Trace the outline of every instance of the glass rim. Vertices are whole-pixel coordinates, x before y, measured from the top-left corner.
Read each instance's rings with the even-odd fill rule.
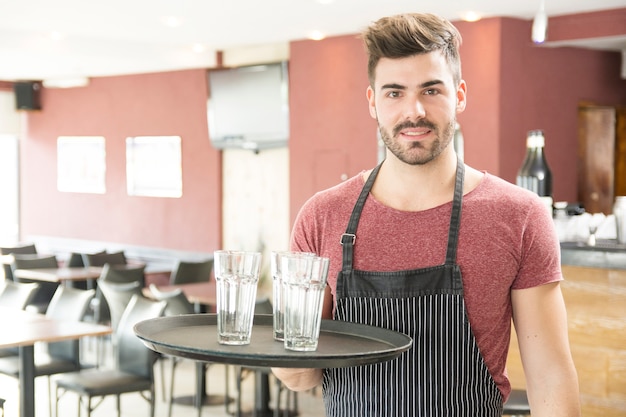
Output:
[[[255,255],[262,255],[262,253],[258,251],[235,250],[227,250],[221,249],[223,250],[216,250],[214,251],[214,255],[240,255],[244,254]]]

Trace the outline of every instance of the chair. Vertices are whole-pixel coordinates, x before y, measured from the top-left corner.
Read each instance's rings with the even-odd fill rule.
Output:
[[[149,350],[135,334],[133,329],[135,324],[141,321],[161,316],[166,308],[167,302],[152,301],[142,297],[134,296],[127,307],[114,334],[117,344],[115,367],[111,369],[88,369],[61,375],[56,379],[55,406],[57,417],[60,397],[68,392],[75,392],[79,397],[79,410],[85,396],[88,416],[102,401],[92,404],[92,399],[112,395],[116,395],[117,415],[121,417],[120,395],[124,393],[138,392],[150,403],[150,416],[154,417],[155,409],[155,401],[153,368],[156,355],[153,351]]]
[[[521,389],[513,389],[511,392],[509,397],[503,408],[503,416],[511,416],[518,417],[527,416],[531,415],[530,405],[529,404],[526,391]]]
[[[66,266],[71,267],[82,267],[86,266],[84,259],[91,255],[102,255],[108,253],[104,250],[98,252],[90,253],[71,252],[66,262]],[[95,264],[91,266],[96,266]],[[93,261],[96,262],[98,261]]]
[[[58,268],[58,262],[56,256],[52,255],[43,256],[39,255],[14,254],[14,258],[11,264],[12,271],[20,269]],[[39,313],[44,314],[59,285],[59,282],[48,282],[36,281],[39,285],[39,289],[27,307]],[[19,282],[36,282],[33,280],[23,279],[16,277],[14,273],[14,281]]]
[[[210,259],[196,262],[192,261],[183,261],[179,260],[172,271],[170,277],[170,284],[173,285],[188,283],[209,281],[211,273],[213,269],[213,259]]]
[[[87,255],[83,253],[71,252],[70,255],[65,263],[65,266],[70,267],[86,267],[82,257]],[[95,284],[92,280],[88,280],[83,282],[84,281],[73,282],[72,286],[76,288],[87,289],[95,289]],[[97,252],[94,254],[103,254],[107,252],[102,251],[101,252]]]
[[[108,263],[112,265],[122,265],[127,264],[127,260],[124,251],[119,251],[117,252],[113,252],[85,253],[81,255],[83,260],[84,266],[96,266],[101,267]]]
[[[15,246],[4,247],[0,247],[0,255],[19,254],[37,254],[36,244],[30,243],[28,244],[23,244]]]
[[[185,314],[194,314],[194,309],[193,304],[189,302],[183,291],[180,288],[172,291],[162,291],[154,284],[150,284],[149,288],[153,298],[159,301],[165,301],[167,304],[164,314],[166,316],[173,316]],[[163,361],[168,358],[171,360],[171,372],[168,409],[168,416],[172,416],[172,411],[174,395],[174,389],[175,373],[176,367],[183,358],[171,356],[163,356],[160,358],[161,370],[161,378],[163,382],[163,396],[165,399],[165,381],[163,365]],[[199,415],[201,412],[201,404],[197,404]],[[200,391],[204,387],[197,387],[197,396]],[[195,371],[198,372],[198,367]]]
[[[119,282],[99,279],[98,284],[98,288],[101,292],[109,308],[110,314],[110,324],[113,330],[117,329],[120,320],[127,306],[134,295],[142,296],[142,288],[139,281]]]
[[[177,261],[170,275],[170,285],[174,285],[209,281],[213,268],[213,259],[209,259],[202,261],[183,261],[181,260]],[[211,307],[206,305],[198,304],[198,312],[208,312]]]
[[[80,341],[76,339],[45,344],[45,351],[36,350],[34,376],[47,376],[50,402],[49,406],[50,414],[52,413],[51,393],[52,394],[50,377],[57,374],[76,371],[82,368],[80,357]],[[47,317],[61,320],[77,322],[81,320],[95,292],[94,290],[82,290],[59,286],[50,303],[46,313]],[[20,374],[20,367],[19,352],[18,354],[0,358],[0,373],[18,379]]]
[[[282,414],[286,416],[298,415],[298,401],[297,392],[292,391],[285,387],[279,379],[275,377],[276,385],[276,401],[274,407],[274,417],[278,417]],[[239,367],[237,373],[236,379],[237,393],[235,416],[239,417],[243,414],[241,409],[242,391],[241,386],[244,378],[249,374],[261,374],[272,375],[270,367],[260,367]],[[255,304],[255,314],[273,314],[272,304],[268,298],[259,298]],[[285,409],[281,410],[281,398],[284,391],[286,391],[286,405]]]
[[[0,306],[17,309],[25,309],[30,301],[39,289],[39,283],[21,283],[8,280],[5,279],[2,290],[0,292]],[[19,350],[16,346],[9,348],[4,348],[0,349],[0,357],[14,356],[19,354]]]
[[[32,255],[37,254],[37,250],[35,244],[25,244],[17,246],[9,247],[0,247],[0,255],[21,254],[30,254]],[[13,280],[13,276],[11,266],[8,264],[3,264],[5,279]]]
[[[105,323],[111,320],[111,315],[110,308],[99,287],[99,283],[104,281],[120,283],[138,282],[140,291],[145,285],[145,265],[133,266],[129,266],[118,264],[113,264],[105,263],[102,267],[102,271],[99,278],[96,283],[96,295],[91,306],[95,323]]]
[[[145,278],[144,270],[146,266],[132,267],[127,267],[113,266],[109,264],[105,264],[96,285],[96,296],[91,305],[94,321],[103,324],[109,323],[115,332],[117,328],[122,315],[132,296],[136,294],[141,296]],[[101,343],[99,343],[97,350],[97,358],[102,359],[100,353],[104,354],[104,349],[101,349]],[[115,350],[115,340],[111,339],[111,346]],[[100,342],[104,341],[101,337]]]
[[[6,279],[0,292],[0,306],[18,309],[25,309],[28,304],[32,299],[40,287],[38,283],[28,283],[14,282]]]

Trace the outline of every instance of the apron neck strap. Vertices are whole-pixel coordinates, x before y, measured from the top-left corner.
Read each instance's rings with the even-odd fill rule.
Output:
[[[364,185],[354,207],[345,232],[341,237],[340,241],[343,251],[342,271],[347,272],[351,271],[353,267],[353,252],[356,239],[356,232],[362,209],[382,165],[381,161],[372,171]],[[464,162],[457,156],[457,163],[454,193],[448,238],[446,258],[446,264],[454,264],[456,260],[457,244],[460,224],[463,193],[464,173]]]
[[[448,241],[446,257],[446,264],[453,264],[456,262],[456,258],[458,243],[458,239],[461,217],[463,193],[464,177],[465,166],[462,160],[457,155],[457,163],[455,185],[451,214],[450,225],[448,235]]]
[[[356,232],[362,209],[382,165],[382,162],[373,169],[363,187],[354,207],[345,233],[341,237],[340,242],[343,248],[343,256],[342,271],[348,271],[352,270],[353,258],[353,249],[356,238]]]

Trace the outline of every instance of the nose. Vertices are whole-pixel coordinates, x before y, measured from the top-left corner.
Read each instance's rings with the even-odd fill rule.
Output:
[[[425,117],[426,112],[423,104],[419,97],[415,97],[407,100],[406,105],[404,111],[406,119],[411,120],[415,120],[420,119]]]

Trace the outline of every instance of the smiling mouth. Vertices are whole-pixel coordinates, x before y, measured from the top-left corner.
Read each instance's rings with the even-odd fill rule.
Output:
[[[408,139],[412,139],[416,140],[421,139],[428,135],[432,133],[436,130],[434,126],[430,123],[425,121],[421,121],[417,123],[405,123],[398,125],[394,129],[396,136],[402,136]]]
[[[426,139],[433,131],[429,129],[407,129],[405,130],[401,130],[397,136],[398,137],[408,142],[416,143]]]
[[[426,135],[430,133],[432,131],[430,130],[422,130],[418,131],[408,130],[409,131],[404,131],[400,132],[400,134],[405,136],[414,137],[418,138]]]

